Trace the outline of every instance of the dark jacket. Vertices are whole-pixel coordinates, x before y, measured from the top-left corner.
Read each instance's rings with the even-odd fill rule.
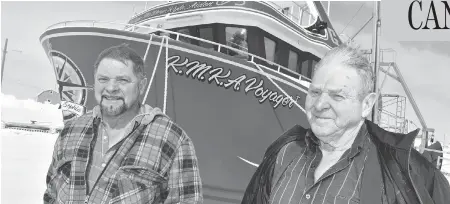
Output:
[[[422,155],[429,161],[435,165],[440,170],[442,166],[442,162],[439,166],[437,166],[439,157],[443,157],[443,153],[432,152],[430,151],[425,151]],[[427,147],[429,149],[437,150],[439,151],[443,151],[443,148],[440,142],[436,142]]]
[[[377,157],[373,163],[381,168],[365,168],[362,179],[361,196],[361,203],[379,203],[379,195],[373,192],[381,192],[381,187],[373,182],[383,183],[387,197],[392,197],[396,200],[403,200],[408,204],[446,204],[450,203],[450,187],[448,182],[444,175],[432,164],[417,151],[413,148],[413,142],[419,130],[406,134],[393,133],[385,130],[370,121],[366,120],[365,123],[372,141],[378,150]],[[250,182],[243,197],[242,204],[267,204],[270,197],[271,186],[274,169],[278,152],[287,144],[294,141],[304,141],[307,130],[298,125],[286,132],[272,144],[270,145],[265,154],[262,162],[257,169]],[[382,177],[381,181],[373,180],[378,177],[373,175],[378,173]]]

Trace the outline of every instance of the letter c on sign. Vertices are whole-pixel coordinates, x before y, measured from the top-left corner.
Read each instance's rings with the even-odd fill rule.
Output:
[[[413,4],[417,2],[418,4],[419,2],[420,10],[422,10],[422,1],[414,0],[416,1],[413,1],[410,5],[408,14],[408,18],[410,26],[412,29],[417,30],[421,28],[423,22],[420,23],[419,27],[414,27],[412,20],[412,10]]]

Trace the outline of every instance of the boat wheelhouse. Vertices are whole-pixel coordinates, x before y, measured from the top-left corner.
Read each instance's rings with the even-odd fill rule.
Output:
[[[310,77],[312,73],[311,68],[328,49],[337,46],[340,42],[325,13],[319,2],[306,2],[302,3],[288,2],[216,2],[188,2],[184,3],[172,3],[156,6],[137,15],[130,20],[126,30],[147,33],[155,31],[146,27],[154,27],[172,31],[212,41],[223,45],[227,45],[264,58],[305,76]],[[214,45],[181,37],[179,40],[209,49],[218,50]],[[224,49],[219,52],[239,57],[247,58],[243,54]],[[171,38],[175,39],[176,35],[171,34]],[[160,30],[156,34],[161,35]]]
[[[145,70],[149,83],[142,102],[160,108],[187,132],[194,143],[199,161],[200,172],[203,183],[205,203],[240,203],[243,193],[266,149],[275,139],[288,129],[297,124],[308,127],[304,110],[305,98],[314,66],[329,49],[337,46],[340,42],[328,18],[324,8],[320,2],[275,2],[200,2],[168,2],[153,7],[137,15],[125,24],[90,21],[73,21],[59,23],[48,28],[42,35],[40,40],[55,70],[63,109],[65,113],[64,120],[70,120],[92,109],[97,104],[91,90],[94,83],[93,66],[99,53],[109,47],[126,43],[143,57],[146,66]]]

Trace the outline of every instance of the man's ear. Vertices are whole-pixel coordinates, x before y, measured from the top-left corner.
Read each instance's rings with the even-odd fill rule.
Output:
[[[373,107],[378,98],[376,93],[370,93],[363,99],[362,104],[362,117],[365,118],[371,114]]]
[[[139,81],[140,95],[142,95],[146,92],[147,84],[147,78],[145,77],[143,78]]]

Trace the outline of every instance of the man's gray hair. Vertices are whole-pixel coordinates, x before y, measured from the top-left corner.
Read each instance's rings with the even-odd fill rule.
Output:
[[[362,89],[359,95],[361,100],[374,90],[374,74],[370,63],[368,59],[364,55],[357,45],[350,44],[344,43],[339,46],[330,50],[316,65],[314,72],[325,64],[338,63],[347,67],[355,69],[361,78],[362,84]]]

